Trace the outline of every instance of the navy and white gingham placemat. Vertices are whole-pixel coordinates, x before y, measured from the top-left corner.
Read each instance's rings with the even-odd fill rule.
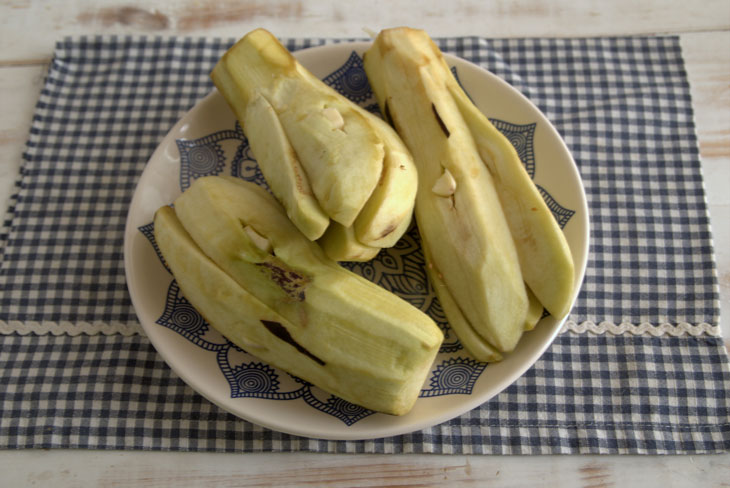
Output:
[[[0,441],[5,448],[55,448],[196,450],[219,451],[306,451],[368,453],[546,454],[559,453],[696,453],[728,450],[727,361],[724,349],[715,342],[699,339],[614,336],[579,336],[562,334],[532,369],[492,401],[444,424],[406,435],[367,441],[326,441],[293,436],[258,427],[223,411],[190,389],[173,373],[143,336],[30,336],[6,335],[0,357],[3,384]]]
[[[125,286],[122,249],[124,223],[132,192],[149,156],[175,121],[213,88],[207,74],[231,40],[89,37],[59,42],[35,114],[22,171],[0,237],[0,447],[76,447],[102,449],[175,449],[179,450],[488,453],[699,453],[730,449],[730,371],[722,339],[716,335],[719,317],[717,285],[689,91],[677,37],[489,40],[471,37],[438,40],[443,50],[474,61],[505,79],[536,103],[564,136],[581,170],[591,214],[591,255],[583,289],[570,319],[574,324],[646,324],[678,329],[676,333],[621,335],[565,332],[523,378],[487,404],[447,423],[414,434],[373,441],[329,442],[298,438],[263,429],[225,413],[189,389],[167,367],[143,335],[134,335],[137,323]],[[288,40],[290,50],[318,44],[325,40]],[[700,326],[706,331],[696,336],[682,332]]]

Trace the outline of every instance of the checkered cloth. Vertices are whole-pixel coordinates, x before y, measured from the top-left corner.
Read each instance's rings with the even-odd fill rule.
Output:
[[[412,434],[372,441],[350,442],[311,440],[270,431],[227,414],[192,391],[171,372],[143,335],[113,334],[138,325],[125,285],[122,250],[124,221],[135,184],[153,150],[176,120],[213,88],[207,74],[232,40],[86,37],[59,42],[35,113],[23,167],[0,237],[0,339],[0,447],[73,447],[103,449],[171,449],[175,450],[490,453],[702,453],[730,449],[730,370],[722,339],[711,334],[607,335],[564,333],[522,378],[485,405],[449,422]],[[489,40],[473,37],[438,40],[442,49],[475,62],[505,79],[535,102],[562,134],[580,167],[591,215],[591,255],[582,291],[570,320],[576,323],[615,323],[719,326],[718,292],[688,84],[677,37]],[[44,324],[49,335],[22,335],[23,324]],[[78,334],[82,324],[100,324],[105,335]],[[291,50],[327,42],[321,40],[286,40]]]

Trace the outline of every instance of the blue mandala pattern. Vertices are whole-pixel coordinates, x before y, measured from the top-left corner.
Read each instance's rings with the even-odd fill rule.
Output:
[[[470,100],[473,104],[473,100],[462,84],[455,66],[454,66],[450,68],[450,70],[453,76],[459,85]]]
[[[512,144],[515,148],[521,161],[531,178],[535,178],[535,159],[533,142],[536,123],[532,123],[523,125],[514,124],[497,119],[489,119],[492,123]]]
[[[374,114],[378,115],[382,117],[379,106],[377,102],[375,102],[364,106],[365,109],[370,112]]]
[[[180,171],[180,186],[181,190],[186,189],[194,179],[204,175],[217,175],[222,171],[225,163],[223,151],[221,147],[210,135],[205,138],[191,141],[180,139],[176,140],[180,154],[181,173]]]
[[[268,190],[268,185],[252,153],[248,140],[244,140],[238,147],[235,154],[232,162],[231,175],[260,185]]]
[[[420,397],[429,397],[456,394],[463,394],[468,395],[472,393],[475,382],[483,372],[487,365],[483,363],[470,358],[453,357],[442,362],[436,368],[431,377],[429,387],[421,391]]]
[[[245,363],[232,368],[231,373],[231,397],[239,397],[269,392],[276,392],[279,388],[279,384],[278,375],[273,368],[263,363],[255,362],[250,363]]]
[[[345,424],[350,425],[362,419],[375,413],[376,412],[346,401],[334,396],[330,396],[326,402],[326,406],[329,413],[343,421]]]
[[[154,236],[154,223],[150,223],[139,227],[138,229],[148,240],[152,246],[157,256],[161,262],[163,266],[168,273],[172,274],[161,252]]]
[[[570,219],[575,213],[575,211],[561,206],[542,186],[535,184],[538,190],[561,228],[564,228]]]
[[[231,398],[256,398],[286,401],[301,400],[312,408],[337,418],[348,426],[376,413],[337,397],[325,394],[307,381],[276,369],[248,355],[245,350],[218,334],[182,295],[174,278],[169,285],[164,310],[156,323],[172,330],[204,350],[214,352],[219,369],[228,382]],[[417,227],[414,223],[394,247],[382,250],[372,261],[364,263],[340,263],[346,268],[391,291],[432,317],[446,335],[439,354],[450,356],[440,356],[419,396],[428,397],[457,394],[464,395],[472,394],[475,383],[488,365],[467,357],[453,357],[463,348],[451,329],[428,279]],[[176,141],[180,154],[180,188],[184,191],[195,178],[210,174],[222,174],[228,167],[229,174],[268,187],[239,124],[231,129],[219,131],[195,140],[180,139]],[[379,114],[379,109],[365,75],[361,59],[354,51],[343,65],[325,78],[325,82],[347,97],[373,113]],[[536,165],[533,141],[536,124],[519,125],[500,120],[491,121],[512,143],[532,178]],[[558,204],[544,188],[537,187],[561,226],[565,226],[575,212]],[[169,270],[154,239],[153,223],[139,227],[140,232],[148,239],[165,269]],[[459,80],[456,68],[451,68],[455,78]]]
[[[209,349],[209,345],[202,338],[210,328],[209,324],[205,320],[202,316],[188,301],[180,292],[179,287],[174,279],[168,290],[165,306],[163,313],[157,320],[156,323],[169,328],[177,332],[189,340],[206,349]]]
[[[360,104],[372,98],[373,95],[364,68],[362,59],[357,53],[353,51],[347,61],[338,69],[323,79],[324,82],[355,103]]]

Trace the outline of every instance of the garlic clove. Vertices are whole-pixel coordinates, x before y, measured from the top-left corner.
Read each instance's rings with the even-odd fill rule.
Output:
[[[322,115],[332,123],[334,129],[342,129],[344,126],[344,120],[342,116],[339,111],[335,108],[329,107],[325,107],[327,108],[322,109]]]
[[[456,187],[456,182],[453,176],[448,169],[444,169],[443,173],[435,183],[432,188],[432,192],[437,195],[443,197],[447,197],[453,195],[455,191]]]
[[[269,240],[265,237],[260,234],[252,227],[247,225],[243,229],[250,239],[254,245],[264,252],[268,253],[272,252],[273,248]]]

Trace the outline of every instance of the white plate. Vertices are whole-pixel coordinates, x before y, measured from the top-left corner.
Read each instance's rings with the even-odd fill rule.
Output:
[[[127,281],[134,307],[148,337],[171,368],[191,387],[222,408],[249,421],[279,431],[309,437],[346,440],[384,437],[411,432],[444,422],[481,405],[515,381],[538,359],[560,330],[562,323],[549,316],[542,319],[535,330],[524,335],[515,351],[499,363],[487,365],[471,360],[451,333],[435,298],[428,288],[416,231],[412,229],[394,249],[381,253],[373,262],[349,267],[397,293],[432,315],[448,336],[412,412],[400,417],[370,412],[340,400],[267,365],[241,351],[210,329],[178,293],[173,280],[155,251],[149,232],[155,209],[171,203],[193,178],[208,174],[232,174],[262,182],[235,118],[221,96],[215,90],[192,108],[168,133],[149,161],[132,199],[126,226],[124,250]],[[501,79],[462,59],[446,56],[472,100],[513,140],[533,177],[560,216],[576,265],[576,295],[583,278],[588,252],[588,217],[585,195],[575,163],[555,129],[533,104]],[[362,105],[371,107],[376,103],[368,88],[359,57],[369,46],[367,42],[323,46],[295,52],[296,57],[310,70]]]

